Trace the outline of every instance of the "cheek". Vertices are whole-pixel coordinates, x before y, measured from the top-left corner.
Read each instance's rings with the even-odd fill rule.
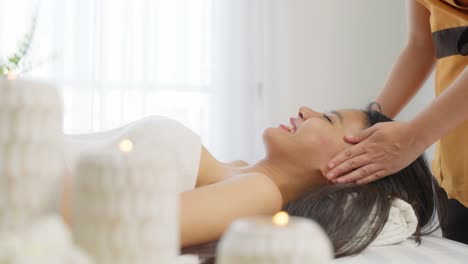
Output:
[[[336,137],[337,137],[336,133],[333,129],[326,127],[325,128],[323,124],[317,123],[310,124],[301,131],[299,131],[300,137],[304,143],[310,146],[321,147],[327,146],[331,146],[336,144]]]
[[[326,163],[342,150],[345,148],[346,144],[343,140],[343,135],[337,133],[333,131],[323,131],[319,133],[310,134],[302,140],[302,144],[307,147],[308,151],[313,155],[319,160]]]
[[[336,141],[330,133],[329,131],[320,131],[316,130],[314,131],[300,131],[303,133],[299,136],[300,138],[300,144],[302,145],[308,149],[315,150],[319,153],[321,153],[324,151],[328,151],[335,148],[336,142]]]

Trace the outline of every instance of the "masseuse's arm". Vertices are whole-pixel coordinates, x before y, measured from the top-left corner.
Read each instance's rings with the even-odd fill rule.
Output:
[[[382,90],[375,101],[379,103],[384,114],[391,118],[395,117],[414,96],[421,87],[430,74],[436,62],[434,46],[429,21],[430,15],[429,11],[415,0],[412,0],[408,2],[408,40],[406,45],[397,60]]]
[[[339,183],[356,181],[360,183],[368,183],[401,170],[413,161],[427,149],[430,145],[468,119],[468,105],[465,100],[468,96],[468,66],[463,71],[454,82],[425,109],[409,122],[389,122],[377,124],[359,133],[355,140],[360,143],[339,154],[332,162],[340,165],[329,172],[338,175],[347,172],[351,164],[359,168],[337,180]],[[327,178],[334,179],[327,174]]]
[[[209,185],[204,186],[181,194],[180,206],[181,210],[180,215],[181,244],[183,247],[207,242],[219,239],[222,234],[232,221],[240,217],[256,215],[272,215],[281,209],[283,202],[280,190],[276,185],[268,176],[258,173],[247,173],[249,174],[238,175],[222,181]]]
[[[468,104],[463,102],[467,92],[466,69],[442,95],[435,99],[428,107],[409,123],[400,122],[382,123],[365,130],[356,136],[346,138],[352,143],[360,143],[339,154],[329,162],[330,171],[327,175],[328,179],[333,180],[339,177],[336,182],[349,182],[368,183],[393,173],[405,167],[422,153],[429,146],[438,139],[468,118],[466,108]],[[432,67],[434,62],[434,49],[429,28],[429,12],[415,1],[409,1],[409,42],[396,64],[384,89],[376,100],[382,107],[382,111],[391,117],[395,116],[418,89]]]

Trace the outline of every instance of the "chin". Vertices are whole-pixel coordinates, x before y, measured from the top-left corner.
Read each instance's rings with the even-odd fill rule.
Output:
[[[276,128],[268,128],[264,130],[263,135],[263,142],[265,146],[265,153],[269,156],[274,154],[275,156],[279,154],[280,153],[284,152],[284,147],[286,146],[283,146],[284,142],[284,132]]]
[[[262,136],[264,144],[268,146],[273,140],[274,142],[274,138],[277,137],[277,133],[278,134],[275,128],[270,127],[265,129]]]
[[[274,145],[275,137],[275,133],[274,128],[268,128],[266,129],[265,129],[262,136],[263,142],[265,146],[265,150],[268,154],[268,151],[272,145]]]

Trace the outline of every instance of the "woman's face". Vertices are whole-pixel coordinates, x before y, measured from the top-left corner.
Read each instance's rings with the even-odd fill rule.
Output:
[[[320,169],[323,173],[327,171],[326,166],[329,161],[337,154],[344,149],[351,145],[344,140],[345,135],[354,133],[363,130],[366,126],[366,118],[364,113],[359,110],[350,109],[333,111],[326,113],[317,112],[307,107],[300,107],[297,117],[291,117],[288,124],[266,129],[263,136],[266,147],[267,157],[275,159],[287,159],[293,162],[298,166],[305,166],[306,169]]]

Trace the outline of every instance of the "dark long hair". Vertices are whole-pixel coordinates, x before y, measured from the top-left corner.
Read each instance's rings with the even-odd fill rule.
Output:
[[[345,184],[330,185],[310,193],[295,201],[285,206],[284,210],[293,215],[310,218],[318,222],[324,229],[333,243],[336,258],[360,253],[377,237],[387,220],[392,201],[398,197],[412,205],[418,220],[417,230],[414,234],[415,240],[419,243],[422,235],[435,231],[439,226],[435,220],[438,215],[440,224],[445,213],[446,196],[434,178],[423,154],[404,169],[367,185]],[[380,122],[388,122],[393,121],[378,111],[372,109],[376,104],[372,102],[364,112],[366,114],[369,127]],[[363,232],[367,236],[362,236]],[[369,221],[373,224],[368,225]]]

